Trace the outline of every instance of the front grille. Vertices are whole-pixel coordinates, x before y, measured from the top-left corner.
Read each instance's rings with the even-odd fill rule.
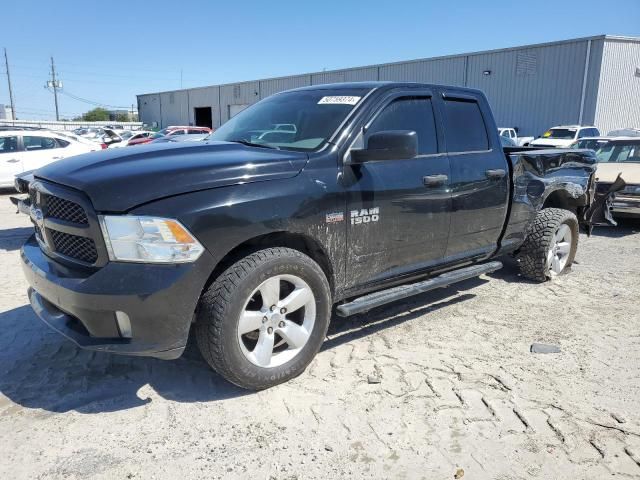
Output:
[[[71,222],[78,224],[87,225],[88,221],[85,211],[80,205],[71,201],[55,196],[48,195],[47,198],[47,215],[50,217]]]
[[[96,262],[98,256],[95,243],[92,239],[85,237],[67,234],[56,230],[48,229],[48,232],[53,240],[54,248],[57,253],[92,264]]]
[[[29,194],[31,202],[30,216],[35,228],[36,237],[43,252],[54,259],[66,264],[80,264],[84,266],[95,266],[99,267],[105,264],[107,260],[107,255],[97,217],[90,203],[83,193],[44,181],[36,180],[29,185]]]

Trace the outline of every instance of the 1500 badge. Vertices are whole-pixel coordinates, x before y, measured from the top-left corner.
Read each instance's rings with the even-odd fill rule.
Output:
[[[379,207],[372,207],[374,208],[367,209],[351,210],[350,213],[351,225],[356,225],[368,223],[373,222],[378,222],[379,218]]]

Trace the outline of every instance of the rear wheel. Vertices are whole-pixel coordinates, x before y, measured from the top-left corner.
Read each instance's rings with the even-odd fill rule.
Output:
[[[266,388],[288,380],[302,373],[322,345],[330,318],[330,289],[323,271],[312,259],[298,251],[287,248],[271,248],[256,252],[235,263],[214,282],[201,298],[196,319],[196,339],[205,359],[217,372],[236,385],[255,390]]]
[[[555,277],[565,272],[573,263],[577,249],[579,233],[577,218],[573,213],[567,210],[555,208],[548,208],[540,211],[530,228],[526,239],[518,256],[521,273],[529,279],[542,282]]]

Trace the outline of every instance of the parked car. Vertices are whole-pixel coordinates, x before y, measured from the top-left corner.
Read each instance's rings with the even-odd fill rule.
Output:
[[[209,134],[212,130],[206,127],[185,127],[171,126],[153,134],[153,135],[147,137],[134,140],[129,142],[129,146],[145,144],[160,139],[170,136],[197,135]]]
[[[121,142],[110,144],[108,148],[121,148],[132,145],[136,145],[140,139],[141,143],[147,143],[147,140],[157,133],[150,131],[126,131],[119,135],[122,139]]]
[[[187,142],[202,141],[208,138],[210,134],[206,133],[202,134],[193,134],[173,135],[169,135],[154,139],[149,143],[153,144],[164,143]]]
[[[21,259],[32,307],[42,320],[83,348],[171,359],[183,354],[191,328],[206,361],[226,379],[244,388],[263,389],[295,377],[305,369],[323,344],[334,303],[338,315],[347,316],[502,268],[497,256],[516,254],[524,277],[543,282],[569,269],[577,251],[579,226],[588,227],[606,210],[606,196],[594,203],[594,152],[566,150],[505,154],[486,96],[477,90],[410,83],[371,82],[307,87],[275,94],[241,111],[202,143],[184,142],[170,149],[153,145],[81,156],[39,169],[30,185],[32,218],[37,232],[22,246]],[[266,142],[250,132],[270,130],[273,119],[296,126],[296,135],[279,142]],[[52,203],[67,205],[54,222],[46,206]],[[63,228],[59,221],[72,221],[74,229]]]
[[[596,151],[609,142],[610,137],[586,137],[573,142],[568,148],[581,149],[590,149]]]
[[[610,131],[607,135],[609,137],[640,137],[640,129],[634,128],[625,128],[621,129],[618,129]]]
[[[612,211],[615,217],[640,217],[640,137],[619,137],[609,139],[607,143],[596,151],[598,163],[596,177],[599,192],[605,192],[620,174],[626,184],[625,188],[616,194],[612,204]]]
[[[76,141],[71,136],[44,130],[9,130],[0,132],[0,188],[14,187],[14,179],[16,175],[28,170],[33,170],[48,164],[64,158],[102,149],[99,144]]]
[[[191,126],[170,126],[166,128],[159,131],[160,134],[168,136],[171,135],[179,135],[196,134],[211,133],[212,129],[207,127]]]
[[[511,140],[515,143],[515,146],[528,146],[531,141],[534,140],[534,137],[519,137],[516,128],[498,128],[499,135],[503,138],[507,138]]]
[[[586,137],[596,137],[600,136],[600,131],[595,127],[591,126],[569,125],[567,126],[560,126],[554,127],[545,132],[542,136],[530,142],[530,146],[542,148],[565,148],[572,144],[576,140]]]

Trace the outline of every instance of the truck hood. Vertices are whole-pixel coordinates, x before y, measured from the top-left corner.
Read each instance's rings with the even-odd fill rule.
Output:
[[[149,201],[189,192],[237,184],[288,178],[295,176],[302,170],[308,158],[304,153],[245,146],[237,143],[221,142],[178,142],[155,145],[148,145],[106,150],[76,156],[50,164],[36,171],[35,177],[71,187],[82,191],[88,195],[97,211],[122,212]]]
[[[618,174],[622,173],[622,179],[629,185],[640,185],[640,163],[622,162],[619,163],[615,162],[608,163],[605,162],[597,164],[596,181],[607,183],[612,183],[617,179]]]

